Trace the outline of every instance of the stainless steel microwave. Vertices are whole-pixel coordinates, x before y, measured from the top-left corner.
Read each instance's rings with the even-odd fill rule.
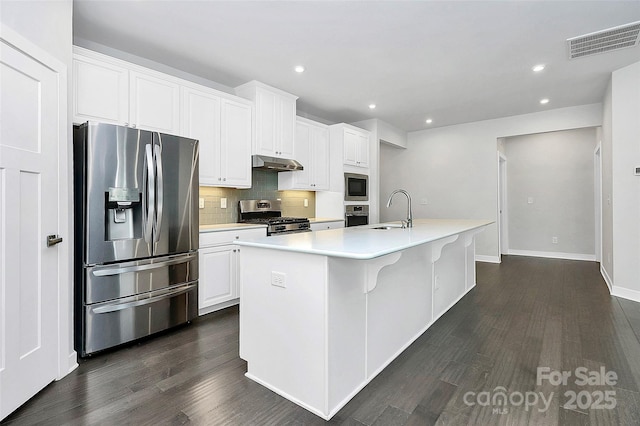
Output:
[[[368,201],[368,176],[366,175],[350,173],[345,173],[345,194],[344,201]]]

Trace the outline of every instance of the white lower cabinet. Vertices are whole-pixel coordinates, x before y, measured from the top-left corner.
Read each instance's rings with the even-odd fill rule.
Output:
[[[199,315],[210,313],[239,303],[239,289],[240,247],[233,244],[233,241],[264,237],[266,236],[266,228],[248,229],[200,233],[199,263]]]
[[[199,307],[200,313],[207,313],[210,308],[238,298],[238,278],[237,246],[231,245],[209,248],[200,249],[199,258]],[[207,312],[201,312],[206,309]]]

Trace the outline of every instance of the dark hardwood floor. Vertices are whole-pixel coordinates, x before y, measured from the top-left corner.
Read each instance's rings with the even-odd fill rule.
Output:
[[[359,425],[640,425],[640,304],[610,296],[595,263],[521,257],[504,257],[501,265],[477,263],[477,287],[460,301],[337,414],[329,424]],[[234,307],[199,319],[192,324],[153,339],[84,361],[76,371],[49,386],[4,421],[10,425],[160,424],[241,425],[325,424],[323,420],[244,377],[247,365],[238,356],[238,310]],[[616,384],[579,383],[574,373],[580,366],[593,373],[602,367],[617,374]],[[573,373],[565,385],[536,384],[538,366]],[[548,410],[542,400],[527,408],[518,397],[533,399],[533,394],[548,401]],[[564,408],[572,392],[580,396],[574,409]],[[501,391],[509,398],[504,406],[492,398]],[[607,392],[609,404],[598,400]]]

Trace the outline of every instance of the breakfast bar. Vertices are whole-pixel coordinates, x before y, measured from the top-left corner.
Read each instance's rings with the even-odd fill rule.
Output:
[[[364,226],[278,236],[237,242],[242,252],[240,274],[240,357],[248,362],[246,376],[323,418],[328,420],[442,315],[475,286],[475,235],[492,222],[484,220],[452,220],[416,219],[412,228],[402,228],[399,223]]]

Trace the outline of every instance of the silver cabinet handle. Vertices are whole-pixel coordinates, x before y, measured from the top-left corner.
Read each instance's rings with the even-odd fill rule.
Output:
[[[190,285],[185,285],[171,291],[155,296],[149,297],[145,299],[122,303],[110,304],[98,307],[92,309],[93,313],[100,314],[113,312],[123,310],[128,308],[150,304],[163,299],[186,293],[198,285],[196,284],[188,284]]]
[[[186,263],[196,258],[196,254],[192,254],[188,256],[181,256],[177,258],[163,261],[145,264],[120,267],[106,267],[102,269],[93,270],[92,274],[97,277],[106,276],[118,275],[131,272],[137,272],[165,267],[182,263]]]
[[[50,247],[60,243],[63,241],[63,238],[58,236],[58,235],[53,234],[55,235],[48,235],[47,238],[47,247]]]

